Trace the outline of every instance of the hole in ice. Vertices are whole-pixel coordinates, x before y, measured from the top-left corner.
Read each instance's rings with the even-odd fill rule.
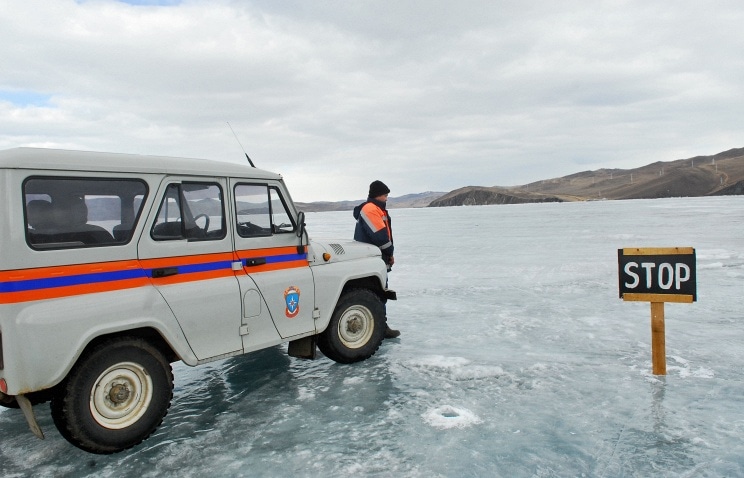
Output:
[[[482,420],[469,410],[467,410],[446,405],[431,409],[422,414],[423,419],[431,426],[443,429],[458,428],[462,428],[480,423]]]

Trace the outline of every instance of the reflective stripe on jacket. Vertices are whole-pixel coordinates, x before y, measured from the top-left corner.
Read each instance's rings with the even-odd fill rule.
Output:
[[[385,204],[374,199],[368,199],[368,201],[356,207],[353,213],[357,221],[354,234],[354,240],[371,244],[379,247],[384,258],[392,256],[394,251],[393,240],[390,217],[386,209]]]

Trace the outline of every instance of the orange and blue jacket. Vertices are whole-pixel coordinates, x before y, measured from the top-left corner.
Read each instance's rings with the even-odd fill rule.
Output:
[[[354,217],[357,221],[354,234],[354,240],[367,243],[372,244],[380,248],[383,260],[388,263],[394,252],[393,238],[391,226],[391,220],[386,208],[386,203],[370,198],[365,202],[355,207],[353,213]]]

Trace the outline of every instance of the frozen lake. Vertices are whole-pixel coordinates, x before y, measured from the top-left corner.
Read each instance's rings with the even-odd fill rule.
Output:
[[[372,359],[355,365],[339,365],[321,356],[315,362],[289,358],[281,347],[194,368],[175,363],[176,388],[172,407],[161,428],[140,446],[113,456],[89,455],[68,444],[56,431],[46,405],[34,408],[48,439],[40,441],[31,434],[19,411],[0,409],[0,476],[136,477],[269,476],[551,477],[701,477],[744,476],[744,298],[744,196],[527,205],[391,210],[397,259],[389,280],[400,300],[388,304],[389,323],[403,332],[400,339],[386,341]],[[624,302],[618,298],[617,249],[625,247],[657,247],[686,246],[696,247],[698,300],[695,304],[665,304],[667,376],[652,375],[650,305],[644,302]],[[350,211],[308,214],[308,228],[313,238],[351,238],[354,226]]]

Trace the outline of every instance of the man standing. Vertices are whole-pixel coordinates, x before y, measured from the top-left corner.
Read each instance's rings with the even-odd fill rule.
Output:
[[[382,259],[386,264],[389,272],[394,264],[394,248],[390,217],[386,208],[386,203],[390,189],[382,182],[376,179],[370,185],[367,201],[356,207],[353,212],[354,217],[357,221],[354,234],[354,240],[371,244],[379,247],[382,254]],[[386,325],[385,338],[395,338],[400,335],[400,331],[392,329]]]

